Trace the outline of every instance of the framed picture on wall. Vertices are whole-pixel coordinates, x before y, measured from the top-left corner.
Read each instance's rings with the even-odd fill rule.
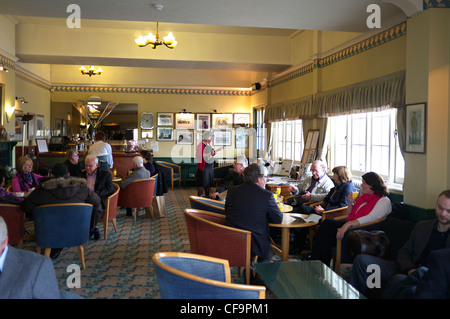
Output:
[[[213,145],[216,146],[231,146],[232,144],[232,131],[230,130],[215,130],[213,134]]]
[[[157,126],[173,126],[173,113],[157,113]]]
[[[177,128],[176,133],[176,144],[187,145],[192,145],[194,142],[194,130],[178,130]]]
[[[249,139],[248,130],[249,129],[241,128],[237,128],[235,132],[236,136],[235,137],[235,147],[238,148],[244,149],[248,148]]]
[[[235,113],[234,116],[234,126],[237,127],[249,127],[250,125],[250,113]]]
[[[178,129],[192,129],[192,131],[195,127],[195,114],[191,113],[176,113],[175,118],[175,128]]]
[[[233,124],[233,114],[224,114],[226,113],[220,114],[214,114],[216,113],[212,114],[212,128],[215,129],[231,129]]]
[[[40,115],[36,115],[35,117],[36,131],[36,138],[44,138],[44,116]]]
[[[197,113],[196,116],[196,129],[199,131],[206,130],[210,130],[211,126],[211,114],[205,113]]]
[[[157,140],[160,141],[173,141],[174,139],[173,132],[173,128],[171,127],[157,127]]]
[[[22,140],[23,136],[23,124],[21,120],[21,119],[23,115],[23,110],[15,110],[15,140]]]
[[[35,137],[35,115],[32,119],[27,122],[27,139],[30,140],[34,139]],[[31,114],[34,115],[33,113],[29,113],[31,116]]]
[[[411,104],[406,105],[406,144],[405,151],[411,153],[419,153],[426,154],[426,109],[427,103],[423,102],[425,103]]]

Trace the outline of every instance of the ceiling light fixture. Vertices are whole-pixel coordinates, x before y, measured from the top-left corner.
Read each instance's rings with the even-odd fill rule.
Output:
[[[92,66],[88,69],[90,70],[85,70],[87,69],[83,66],[78,70],[84,75],[89,75],[90,78],[93,75],[99,75],[104,71],[100,68],[96,69],[94,68],[96,67]]]
[[[142,35],[135,39],[136,44],[140,47],[144,47],[148,45],[149,45],[153,48],[151,49],[156,49],[156,47],[163,44],[167,47],[171,49],[175,48],[177,44],[177,42],[171,31],[167,36],[163,38],[164,42],[159,39],[159,32],[158,28],[159,24],[157,21],[156,35],[154,35],[150,32],[148,35],[142,36]]]

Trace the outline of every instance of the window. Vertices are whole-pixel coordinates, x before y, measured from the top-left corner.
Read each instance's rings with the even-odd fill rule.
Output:
[[[395,183],[402,184],[404,177],[404,161],[399,148],[396,127],[396,109],[392,109],[379,112],[361,113],[344,116],[332,117],[330,122],[331,142],[330,141],[331,156],[330,167],[342,165],[349,167],[354,176],[360,176],[369,171],[373,171],[381,175],[389,183]]]
[[[256,129],[257,143],[257,147],[258,157],[262,156],[265,152],[265,136],[266,136],[265,132],[264,115],[265,113],[264,108],[260,108],[262,109],[255,109],[255,119]]]
[[[302,120],[295,120],[293,121],[289,121],[277,122],[272,124],[273,140],[273,158],[276,159],[280,158],[287,159],[291,159],[296,162],[300,162],[303,154],[304,144],[303,137]]]

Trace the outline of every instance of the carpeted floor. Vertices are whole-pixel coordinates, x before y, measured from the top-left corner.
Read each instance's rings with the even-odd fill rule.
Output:
[[[131,299],[136,298],[160,298],[156,275],[151,260],[154,253],[164,251],[189,252],[190,250],[183,210],[190,207],[189,196],[197,193],[195,188],[176,188],[165,194],[166,210],[166,217],[154,220],[145,215],[145,211],[141,209],[138,216],[136,226],[133,222],[133,218],[125,216],[125,209],[119,209],[117,219],[119,233],[115,233],[111,223],[108,239],[104,241],[102,229],[103,224],[99,224],[101,232],[101,237],[98,241],[90,240],[85,249],[86,270],[81,270],[81,288],[67,288],[67,280],[72,273],[67,271],[67,267],[71,264],[80,264],[77,247],[66,248],[54,262],[56,273],[60,287],[64,289],[89,299],[104,298]],[[24,249],[36,251],[36,246],[34,242],[24,242]],[[244,283],[233,270],[233,282]]]

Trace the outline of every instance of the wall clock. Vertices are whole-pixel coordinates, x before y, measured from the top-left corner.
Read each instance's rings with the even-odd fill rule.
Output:
[[[153,129],[154,127],[154,114],[152,113],[142,113],[141,116],[140,123],[140,127],[143,129]]]

